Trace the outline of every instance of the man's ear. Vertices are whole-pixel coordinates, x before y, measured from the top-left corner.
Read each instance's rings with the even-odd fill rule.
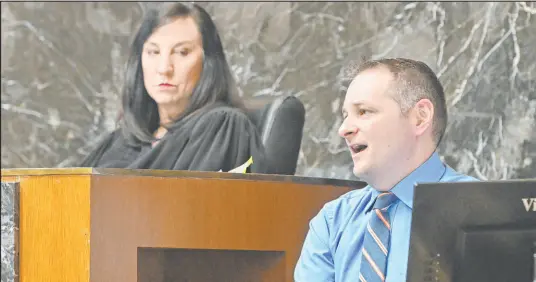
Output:
[[[413,108],[414,126],[415,131],[416,135],[422,135],[427,130],[432,128],[434,113],[434,106],[432,102],[428,99],[422,99],[417,102]]]

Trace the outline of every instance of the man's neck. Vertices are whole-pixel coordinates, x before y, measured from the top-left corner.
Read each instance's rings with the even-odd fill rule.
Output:
[[[398,169],[384,170],[382,174],[377,176],[372,180],[366,182],[379,191],[389,191],[405,178],[412,173],[423,164],[434,154],[436,148],[434,144],[434,146],[417,146],[414,153],[410,155],[412,156],[403,163],[395,164]]]

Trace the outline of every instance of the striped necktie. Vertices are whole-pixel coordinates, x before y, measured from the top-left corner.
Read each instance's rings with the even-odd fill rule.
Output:
[[[375,202],[369,222],[365,234],[362,252],[362,258],[359,278],[361,282],[368,282],[385,281],[385,276],[387,264],[387,257],[389,252],[391,227],[388,209],[398,198],[392,192],[385,192],[380,194],[379,194]]]

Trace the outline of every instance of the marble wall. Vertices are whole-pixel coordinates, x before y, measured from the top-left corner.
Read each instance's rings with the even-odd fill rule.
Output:
[[[0,256],[1,268],[1,282],[9,282],[18,281],[18,252],[16,249],[16,245],[18,233],[18,183],[13,183],[1,182],[1,246],[0,250],[1,258]]]
[[[340,81],[340,68],[355,59],[403,56],[426,62],[437,72],[447,92],[450,117],[447,136],[439,150],[447,163],[463,172],[482,179],[536,178],[536,3],[420,3],[337,3],[315,2],[235,3],[202,3],[217,22],[234,72],[243,97],[294,94],[305,103],[307,114],[298,171],[300,175],[351,179],[351,159],[336,131],[341,121],[339,110],[344,94]],[[72,165],[86,154],[99,136],[112,129],[119,105],[119,92],[128,43],[149,3],[107,3],[103,2],[71,3],[2,3],[1,92],[1,167],[63,167]]]

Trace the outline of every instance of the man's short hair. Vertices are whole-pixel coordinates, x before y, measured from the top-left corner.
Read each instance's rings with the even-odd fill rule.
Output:
[[[354,79],[359,74],[367,70],[379,67],[386,67],[392,74],[394,78],[390,91],[395,101],[399,104],[402,114],[406,114],[416,103],[422,99],[429,99],[434,106],[433,129],[433,135],[437,145],[439,144],[445,132],[448,119],[444,90],[439,80],[433,71],[423,62],[402,58],[383,58],[385,59],[372,60],[366,61],[360,64],[355,64],[345,69],[345,78],[350,81]]]

